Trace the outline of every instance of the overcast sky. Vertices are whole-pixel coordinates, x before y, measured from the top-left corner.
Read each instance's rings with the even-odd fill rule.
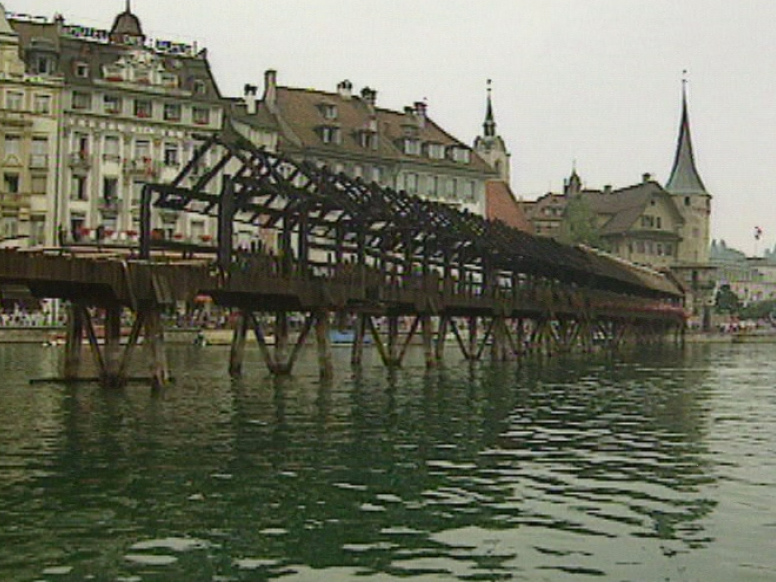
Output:
[[[691,129],[697,165],[712,200],[712,236],[751,254],[776,244],[776,34],[776,3],[771,0],[307,0],[131,0],[147,36],[188,41],[207,47],[215,77],[224,96],[238,96],[247,82],[263,86],[263,71],[276,68],[280,85],[333,90],[339,81],[349,78],[357,91],[367,85],[378,90],[378,105],[399,110],[417,100],[427,99],[431,118],[467,144],[480,132],[485,110],[486,80],[492,79],[497,129],[512,151],[512,188],[519,197],[533,199],[549,190],[559,191],[574,164],[587,187],[623,187],[638,182],[647,171],[664,185],[672,167],[680,116],[682,71],[687,69]],[[124,9],[124,0],[5,0],[6,10],[50,17],[60,11],[68,22],[109,29],[115,15]],[[755,244],[754,226],[763,227],[764,237]]]

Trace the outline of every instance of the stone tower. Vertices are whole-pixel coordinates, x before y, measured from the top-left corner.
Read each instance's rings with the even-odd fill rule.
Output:
[[[485,120],[483,124],[483,135],[476,137],[474,144],[474,148],[478,155],[483,158],[486,162],[498,172],[499,179],[509,185],[510,179],[510,154],[507,150],[504,140],[496,133],[496,125],[493,113],[491,93],[491,81],[488,79],[486,113]]]
[[[680,264],[707,264],[709,259],[711,195],[707,191],[696,167],[691,139],[687,102],[686,81],[683,80],[681,122],[673,167],[665,189],[675,197],[676,205],[685,220],[681,241],[677,258]]]

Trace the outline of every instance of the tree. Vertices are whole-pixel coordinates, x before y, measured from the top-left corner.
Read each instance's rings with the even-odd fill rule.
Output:
[[[559,235],[559,241],[568,244],[583,244],[592,247],[603,248],[603,241],[600,235],[597,223],[597,216],[586,200],[581,196],[574,196],[567,202]]]
[[[741,309],[741,301],[735,292],[733,292],[729,284],[724,284],[718,290],[715,297],[715,311],[718,313],[722,313],[737,314]]]

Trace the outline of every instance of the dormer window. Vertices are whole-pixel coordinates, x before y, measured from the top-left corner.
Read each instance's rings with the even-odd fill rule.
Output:
[[[445,150],[443,145],[438,143],[429,143],[427,147],[428,157],[432,159],[444,159],[445,155]]]
[[[333,120],[337,119],[338,114],[336,105],[328,103],[321,104],[321,112],[323,117],[328,120]]]
[[[458,146],[453,146],[450,151],[452,160],[459,163],[469,163],[470,159],[470,151],[466,148]]]
[[[202,79],[198,79],[193,81],[193,93],[200,95],[204,95],[206,92],[206,84]]]
[[[367,149],[376,150],[378,146],[378,136],[376,132],[364,130],[359,133],[359,141],[362,148]]]
[[[421,155],[421,144],[420,140],[413,138],[405,138],[403,141],[403,150],[405,154],[412,155]]]
[[[332,144],[337,144],[341,143],[341,131],[339,127],[331,126],[323,126],[319,128],[321,139],[323,143]]]

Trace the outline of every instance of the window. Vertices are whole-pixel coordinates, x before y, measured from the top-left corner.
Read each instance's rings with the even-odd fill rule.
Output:
[[[662,222],[661,217],[656,217],[655,220],[655,225],[657,229],[661,229],[662,227]]]
[[[404,153],[410,155],[420,155],[421,151],[421,143],[418,139],[410,138],[404,138]]]
[[[103,100],[103,109],[105,113],[110,114],[117,114],[121,112],[122,108],[122,100],[120,97],[113,95],[104,95]]]
[[[376,166],[372,168],[372,179],[375,183],[380,184],[382,179],[382,172],[380,167]]]
[[[445,155],[444,147],[442,144],[434,143],[428,143],[428,154],[429,158],[436,159],[444,159]]]
[[[132,185],[132,197],[131,201],[133,205],[139,205],[141,200],[142,192],[143,187],[145,183],[142,181],[135,180]]]
[[[72,180],[70,196],[71,200],[84,201],[88,200],[87,179],[85,175],[74,175]]]
[[[456,198],[457,190],[457,180],[454,178],[448,178],[446,184],[446,189],[445,193],[447,198],[452,200]]]
[[[134,116],[141,118],[150,118],[152,115],[152,105],[151,101],[143,99],[136,99],[134,102]]]
[[[412,194],[417,194],[418,188],[418,174],[414,173],[407,173],[405,176],[405,189],[407,193]]]
[[[14,156],[19,157],[21,149],[20,147],[21,139],[19,135],[11,134],[6,134],[4,142],[5,144],[5,156]]]
[[[89,65],[84,62],[77,62],[75,65],[75,76],[81,78],[88,78],[89,74]]]
[[[30,242],[32,246],[37,246],[45,244],[45,218],[41,216],[35,216],[31,218],[30,225]]]
[[[48,183],[46,175],[31,175],[31,193],[35,195],[45,195],[47,192],[47,187]]]
[[[164,143],[164,166],[179,166],[179,149],[177,144],[173,143]]]
[[[17,111],[21,111],[23,108],[23,93],[15,91],[8,91],[6,94],[6,108],[10,110]]]
[[[170,73],[162,73],[160,79],[161,83],[164,87],[175,88],[178,86],[178,78],[176,74]]]
[[[205,95],[207,88],[206,82],[200,79],[196,79],[193,84],[193,93],[200,95]]]
[[[74,133],[74,148],[78,155],[84,160],[89,154],[89,139],[88,135],[79,133]]]
[[[165,121],[180,121],[181,117],[181,105],[176,103],[164,103],[163,115]]]
[[[15,194],[19,193],[20,189],[20,179],[18,174],[14,173],[5,173],[3,176],[3,188],[5,192],[11,194]]]
[[[48,139],[45,137],[34,137],[32,140],[32,147],[30,159],[30,168],[46,168],[48,164]]]
[[[322,114],[324,118],[329,120],[333,120],[337,119],[337,109],[336,105],[330,104],[323,104],[321,107]]]
[[[688,196],[687,195],[684,199],[684,205],[686,206],[690,206],[691,204],[691,198]]]
[[[427,190],[428,196],[432,197],[436,197],[439,193],[439,178],[436,176],[431,176],[427,178]]]
[[[15,238],[18,234],[18,222],[15,216],[5,216],[2,220],[2,232],[3,238]]]
[[[210,120],[210,110],[207,108],[197,107],[193,107],[192,112],[192,117],[195,124],[201,125],[205,125],[209,124]]]
[[[359,135],[359,139],[361,147],[368,149],[376,150],[378,145],[378,136],[376,132],[368,131],[362,131]]]
[[[470,153],[468,149],[463,147],[453,147],[451,151],[451,155],[453,160],[460,163],[468,163],[470,160]]]
[[[72,95],[72,108],[79,110],[87,110],[91,108],[91,94],[83,92],[78,91],[74,91]]]
[[[467,180],[462,182],[463,191],[462,192],[462,198],[464,202],[475,202],[475,185],[474,181]]]
[[[117,161],[116,160],[120,159],[120,143],[119,136],[113,135],[106,135],[104,141],[104,151],[103,155],[104,159]]]
[[[363,166],[357,164],[354,166],[353,173],[353,177],[356,178],[363,178],[364,173],[363,170]]]
[[[33,64],[33,74],[49,74],[54,72],[54,61],[50,58],[43,55],[39,55],[34,58]]]
[[[44,94],[35,94],[33,101],[34,112],[40,114],[51,114],[51,96]]]
[[[104,177],[103,180],[103,192],[102,190],[103,203],[107,206],[111,208],[117,207],[118,201],[118,179],[115,177]]]
[[[150,140],[137,139],[135,142],[135,159],[142,160],[150,159],[151,150],[150,149]]]
[[[331,126],[325,126],[320,128],[320,132],[321,138],[324,143],[338,144],[340,143],[341,135],[340,128]]]

